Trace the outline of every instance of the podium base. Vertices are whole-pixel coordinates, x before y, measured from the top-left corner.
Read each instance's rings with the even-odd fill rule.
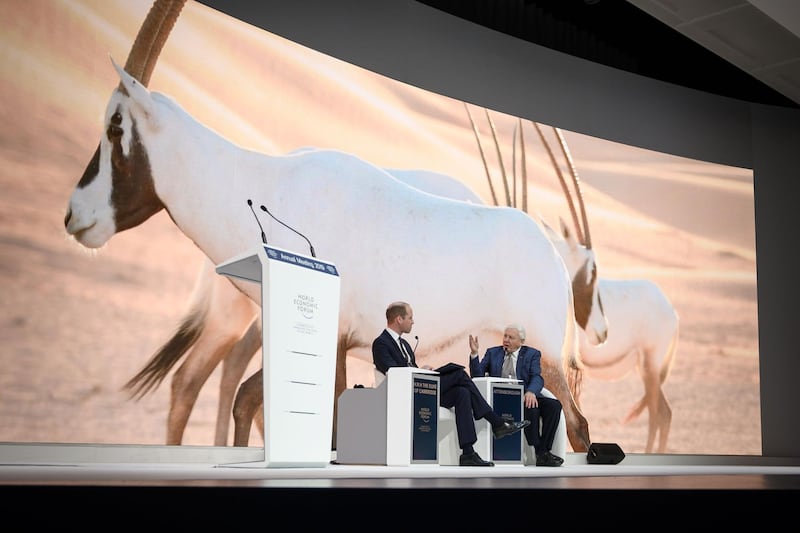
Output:
[[[272,469],[289,468],[323,468],[327,467],[332,463],[328,462],[298,463],[291,462],[279,463],[268,463],[265,461],[254,461],[256,462],[235,463],[221,464],[215,465],[215,468],[240,468],[261,469],[274,468]]]

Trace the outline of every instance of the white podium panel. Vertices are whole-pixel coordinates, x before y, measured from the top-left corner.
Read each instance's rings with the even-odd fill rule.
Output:
[[[386,378],[376,388],[354,388],[343,391],[338,400],[337,441],[337,462],[341,464],[378,464],[392,466],[408,466],[412,464],[438,464],[439,377],[437,372],[411,367],[389,368]]]
[[[330,447],[332,431],[340,296],[340,279],[336,268],[332,263],[265,245],[255,251],[231,259],[217,266],[217,273],[231,277],[261,283],[263,376],[265,451],[264,467],[317,467],[329,464],[331,455]]]

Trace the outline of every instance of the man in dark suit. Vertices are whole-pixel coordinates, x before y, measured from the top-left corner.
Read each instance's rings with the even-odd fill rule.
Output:
[[[477,434],[473,420],[484,418],[490,423],[495,439],[518,432],[530,423],[526,420],[513,423],[507,422],[495,412],[483,397],[475,384],[463,368],[440,374],[440,406],[454,409],[458,439],[462,453],[459,459],[459,466],[494,466],[493,462],[483,460],[472,446],[477,440]],[[389,305],[386,310],[387,325],[384,331],[373,341],[372,348],[373,361],[377,369],[384,374],[392,367],[405,366],[418,367],[411,345],[401,336],[410,332],[414,323],[412,307],[404,302],[396,302]]]
[[[544,380],[541,374],[541,353],[538,349],[523,345],[526,335],[525,329],[518,325],[508,325],[504,331],[503,345],[489,348],[482,359],[478,359],[479,346],[477,337],[469,336],[470,356],[470,372],[472,377],[481,377],[487,374],[492,377],[511,378],[521,380],[524,387],[524,418],[531,423],[524,431],[528,444],[534,447],[536,454],[536,465],[557,467],[563,465],[563,459],[553,454],[551,450],[558,426],[562,406],[559,400],[542,396],[541,392],[544,385]]]

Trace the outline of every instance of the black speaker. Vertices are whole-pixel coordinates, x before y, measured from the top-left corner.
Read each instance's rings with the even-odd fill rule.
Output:
[[[622,461],[625,457],[625,455],[621,448],[615,443],[592,443],[587,454],[587,462],[590,464],[616,464]]]

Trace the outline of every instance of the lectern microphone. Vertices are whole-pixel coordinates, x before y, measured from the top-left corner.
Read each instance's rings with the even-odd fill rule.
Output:
[[[267,213],[268,215],[279,223],[295,233],[305,239],[309,246],[312,257],[317,258],[315,253],[314,248],[309,239],[304,235],[295,229],[289,226],[277,218],[267,209],[265,205],[262,204],[260,207],[263,211]]]
[[[261,236],[263,244],[268,245],[265,233],[261,224],[253,208],[253,203],[251,199],[247,199],[247,203],[251,210],[255,219],[261,231]]]

